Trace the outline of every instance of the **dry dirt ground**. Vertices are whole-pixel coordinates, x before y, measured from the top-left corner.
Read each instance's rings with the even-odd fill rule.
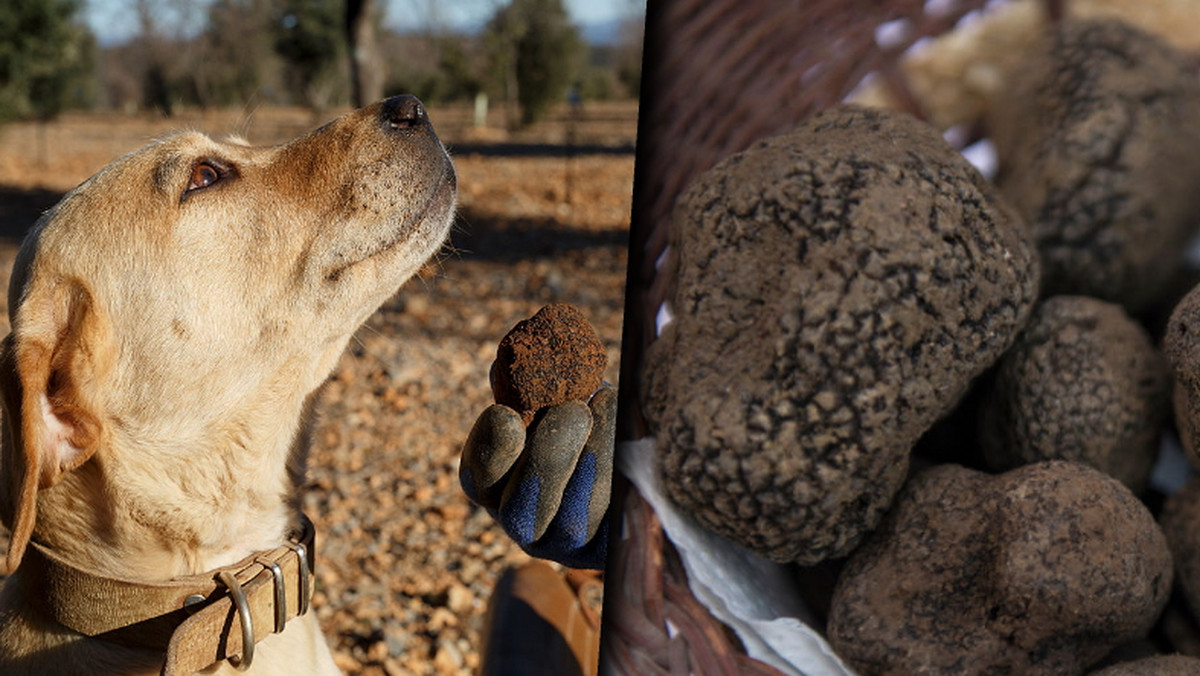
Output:
[[[316,436],[304,506],[318,527],[318,582],[314,607],[342,669],[351,674],[467,674],[477,670],[486,605],[492,588],[505,567],[527,559],[482,510],[473,507],[462,495],[457,480],[459,447],[476,415],[491,402],[487,374],[498,340],[516,323],[549,302],[573,302],[590,318],[609,351],[608,380],[616,382],[636,124],[636,104],[587,104],[579,111],[562,110],[548,122],[515,135],[502,131],[498,114],[487,128],[473,128],[467,109],[430,110],[435,125],[454,157],[459,174],[461,216],[446,250],[370,319],[358,333],[330,379]],[[253,111],[185,112],[175,117],[70,114],[48,125],[12,124],[0,129],[0,283],[5,287],[15,248],[40,211],[110,160],[176,128],[193,128],[219,136],[239,134],[255,145],[281,142],[324,122],[304,111],[263,109]]]

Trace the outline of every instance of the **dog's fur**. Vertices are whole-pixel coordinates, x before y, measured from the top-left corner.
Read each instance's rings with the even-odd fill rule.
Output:
[[[0,369],[5,409],[0,516],[14,534],[7,562],[15,569],[30,537],[80,566],[120,579],[163,580],[235,563],[253,552],[278,546],[296,522],[312,402],[355,329],[441,246],[454,216],[455,180],[452,164],[428,123],[392,125],[397,99],[356,111],[287,145],[265,148],[218,142],[198,133],[179,133],[119,159],[71,192],[39,221],[18,254],[10,290],[11,333],[0,346]],[[75,634],[38,613],[37,595],[15,570],[0,593],[0,674],[157,673],[164,655],[141,653]],[[338,673],[311,612],[259,644],[252,673]]]

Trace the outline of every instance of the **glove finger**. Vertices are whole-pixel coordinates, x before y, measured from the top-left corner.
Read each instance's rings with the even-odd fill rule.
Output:
[[[526,550],[565,564],[569,561],[578,566],[580,561],[591,561],[586,567],[602,567],[604,548],[592,542],[605,522],[604,516],[608,506],[611,483],[617,397],[615,388],[605,387],[594,395],[589,403],[592,419],[592,431],[580,454],[579,459],[563,491],[559,507],[544,534]]]
[[[531,547],[545,552],[544,556],[562,562],[564,558],[583,548],[596,533],[589,529],[591,506],[594,492],[607,492],[607,486],[601,486],[597,480],[598,469],[597,454],[583,452],[563,491],[559,507],[545,532]],[[604,520],[598,520],[598,524],[602,524]]]
[[[559,529],[557,523],[553,523],[543,538],[530,545],[521,547],[531,556],[552,560],[570,568],[601,570],[605,568],[606,548],[608,537],[608,520],[603,520],[596,534],[590,539],[582,543],[569,537],[566,529]]]
[[[531,426],[525,448],[505,486],[500,505],[498,519],[511,537],[520,544],[527,545],[542,537],[559,507],[563,493],[591,431],[592,415],[587,405],[579,401],[571,401],[547,408]]]
[[[604,565],[604,546],[595,544],[596,535],[604,525],[612,483],[613,441],[617,431],[617,390],[607,386],[595,392],[588,404],[592,415],[592,430],[566,485],[558,509],[546,530],[527,550],[541,552],[540,556],[577,567],[600,568]]]
[[[493,511],[499,507],[505,484],[503,480],[517,461],[524,447],[526,431],[520,416],[517,412],[506,406],[494,404],[483,411],[474,424],[463,447],[459,471],[460,483],[469,499],[478,504]]]
[[[581,453],[580,466],[590,457],[594,458],[594,477],[590,491],[586,536],[585,541],[594,537],[603,521],[609,505],[615,450],[615,442],[618,393],[616,388],[606,385],[593,395],[589,403],[593,418],[591,434]]]

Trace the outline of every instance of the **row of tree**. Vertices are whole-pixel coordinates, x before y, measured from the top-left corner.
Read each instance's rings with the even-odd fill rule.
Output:
[[[0,119],[19,117],[50,118],[70,106],[72,93],[78,94],[80,85],[89,71],[95,49],[94,37],[76,20],[79,8],[79,0],[47,0],[43,2],[20,1],[0,5]]]
[[[316,110],[346,102],[361,104],[404,90],[431,101],[470,99],[482,94],[510,103],[521,113],[511,121],[528,124],[539,118],[571,88],[588,98],[636,96],[640,70],[641,23],[630,21],[617,45],[588,47],[559,0],[511,0],[498,4],[486,26],[474,35],[435,30],[401,34],[383,27],[380,0],[215,0],[203,5],[190,0],[132,0],[139,22],[137,35],[121,45],[101,47],[80,18],[81,0],[19,0],[0,4],[0,118],[50,118],[69,107],[156,109],[169,116],[178,105],[209,107],[263,102],[306,105]]]

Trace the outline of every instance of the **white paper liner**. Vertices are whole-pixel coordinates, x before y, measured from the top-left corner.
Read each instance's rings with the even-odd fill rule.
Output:
[[[662,491],[654,466],[655,443],[652,437],[622,444],[617,453],[619,469],[638,489],[657,514],[667,536],[678,552],[688,576],[691,591],[713,616],[733,629],[746,648],[747,654],[788,674],[798,676],[854,676],[854,672],[843,665],[823,638],[806,623],[811,616],[800,599],[794,579],[785,566],[759,557],[702,527],[690,516],[678,510]]]

